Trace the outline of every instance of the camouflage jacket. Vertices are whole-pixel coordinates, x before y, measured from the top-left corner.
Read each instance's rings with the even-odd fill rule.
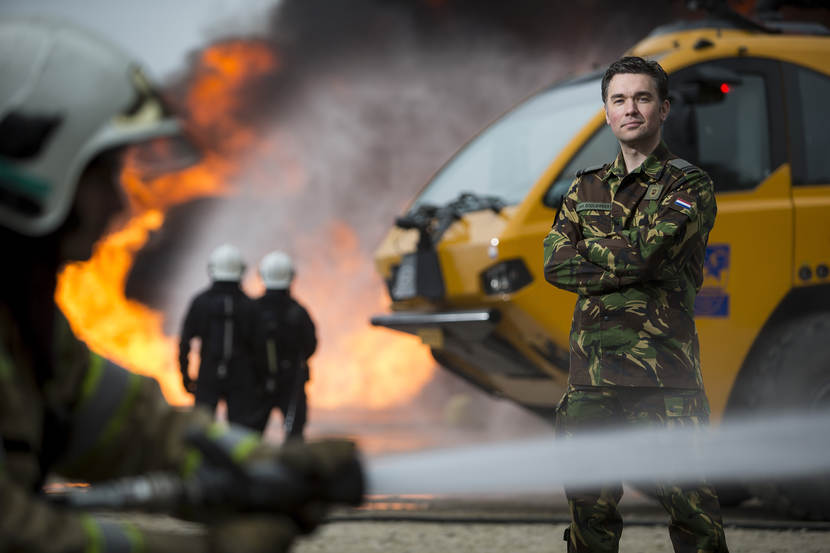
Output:
[[[545,277],[553,286],[578,293],[570,339],[570,386],[644,386],[702,390],[697,335],[694,320],[694,298],[701,285],[706,243],[717,213],[712,181],[704,171],[673,156],[662,142],[638,168],[627,175],[621,152],[613,163],[581,172],[569,188],[552,229],[544,241]]]

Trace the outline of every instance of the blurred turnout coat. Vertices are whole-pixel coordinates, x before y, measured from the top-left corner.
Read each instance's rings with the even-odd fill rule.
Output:
[[[179,361],[182,372],[187,371],[191,341],[195,336],[201,339],[199,372],[196,387],[195,402],[214,408],[219,399],[225,398],[228,404],[228,420],[250,426],[250,413],[259,394],[253,358],[253,330],[255,311],[254,303],[240,288],[238,282],[216,281],[207,289],[197,295],[191,302],[182,327],[179,352]]]
[[[578,294],[570,338],[570,387],[599,386],[636,386],[702,390],[698,340],[694,320],[694,301],[703,279],[703,264],[708,236],[715,220],[716,206],[712,181],[704,171],[674,156],[662,142],[638,168],[627,174],[622,153],[610,164],[581,171],[566,194],[551,231],[544,240],[544,273],[550,284]]]
[[[279,407],[286,417],[292,409],[291,417],[296,417],[292,430],[294,434],[301,433],[306,417],[306,398],[304,384],[309,378],[308,360],[316,350],[317,343],[315,326],[306,309],[291,297],[288,290],[268,289],[262,297],[256,300],[258,319],[255,342],[257,365],[264,383],[266,408]]]
[[[53,326],[43,333],[51,336],[51,347],[34,348],[38,340],[24,339],[24,332],[14,320],[6,305],[0,304],[0,551],[73,553],[85,551],[116,552],[133,551],[132,545],[143,542],[147,551],[175,551],[183,546],[174,538],[168,546],[157,544],[152,537],[125,523],[98,520],[90,515],[52,508],[38,494],[48,473],[55,473],[70,479],[92,482],[154,470],[184,470],[189,454],[184,439],[185,430],[208,427],[212,419],[201,411],[174,410],[166,403],[155,380],[129,372],[91,352],[73,336],[66,321],[56,308]]]

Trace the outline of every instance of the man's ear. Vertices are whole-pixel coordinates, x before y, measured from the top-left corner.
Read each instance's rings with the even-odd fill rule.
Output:
[[[665,121],[669,114],[670,110],[670,103],[668,99],[664,99],[662,103],[660,110],[660,115],[661,123]]]
[[[605,116],[605,118],[606,124],[610,126],[611,125],[605,103],[603,103],[603,112]]]

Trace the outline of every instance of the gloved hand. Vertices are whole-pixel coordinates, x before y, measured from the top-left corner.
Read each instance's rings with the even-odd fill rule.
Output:
[[[196,394],[197,385],[197,381],[190,379],[190,377],[185,374],[182,379],[183,386],[188,393],[192,394]]]
[[[197,499],[183,515],[200,520],[218,521],[239,513],[259,513],[271,516],[282,515],[292,520],[300,533],[309,533],[322,521],[331,504],[359,505],[362,501],[364,486],[362,469],[354,443],[346,440],[325,440],[309,443],[292,443],[279,447],[260,441],[259,436],[247,430],[232,425],[228,428],[214,426],[207,430],[194,433],[188,439],[199,450],[200,462],[191,468],[191,491]]]
[[[365,484],[355,444],[347,440],[328,439],[314,442],[288,441],[280,447],[265,445],[251,457],[262,455],[274,455],[278,462],[302,477],[306,484],[316,488],[309,495],[312,499],[295,508],[291,517],[297,525],[300,532],[304,534],[309,533],[321,523],[333,503],[345,504],[356,506],[362,503]]]
[[[280,448],[260,441],[259,435],[237,426],[224,427],[214,424],[188,432],[186,440],[195,447],[186,456],[181,472],[152,472],[97,485],[81,493],[69,493],[56,497],[53,501],[80,511],[102,510],[163,512],[203,523],[199,532],[187,527],[139,529],[119,521],[105,520],[95,524],[112,526],[109,530],[89,531],[89,520],[84,526],[87,534],[100,544],[100,539],[119,535],[124,538],[113,542],[127,544],[142,541],[146,553],[281,553],[287,550],[297,534],[310,532],[323,521],[329,507],[334,504],[358,505],[362,502],[364,485],[363,475],[355,445],[347,440],[330,440],[307,443],[290,443]]]

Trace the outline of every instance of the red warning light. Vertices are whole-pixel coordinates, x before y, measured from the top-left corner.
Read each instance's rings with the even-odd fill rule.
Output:
[[[720,86],[720,91],[725,94],[730,92],[730,86],[726,83],[722,83]]]

